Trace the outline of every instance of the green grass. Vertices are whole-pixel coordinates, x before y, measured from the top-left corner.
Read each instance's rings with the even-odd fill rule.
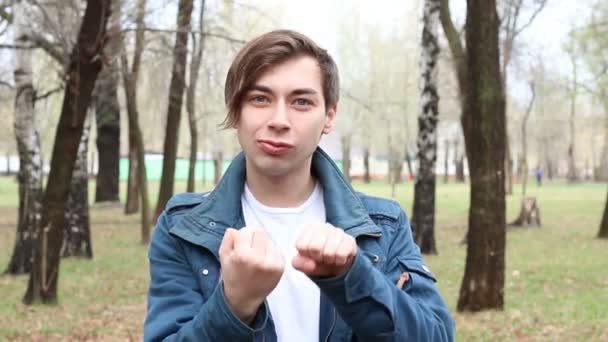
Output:
[[[568,184],[556,181],[540,188],[529,186],[529,194],[538,197],[543,221],[543,228],[514,230],[508,232],[505,310],[470,314],[454,313],[463,272],[466,248],[460,244],[466,228],[469,195],[467,184],[437,184],[437,239],[439,255],[424,257],[438,279],[440,290],[454,314],[457,325],[457,341],[608,341],[608,241],[595,240],[607,190],[606,184]],[[23,306],[20,301],[26,288],[27,276],[0,276],[0,340],[140,340],[145,312],[145,295],[148,283],[146,247],[139,245],[139,215],[124,216],[120,207],[92,206],[93,260],[66,259],[61,264],[59,303],[55,306]],[[0,269],[5,267],[12,252],[16,219],[17,187],[13,178],[0,178]],[[373,195],[390,197],[390,188],[383,182],[370,184],[354,183],[357,189]],[[409,183],[397,187],[397,199],[409,213],[411,209],[413,189]],[[511,221],[518,213],[521,196],[516,194],[508,198],[508,217]],[[155,199],[158,183],[151,184],[151,196]],[[178,183],[175,191],[184,191],[185,183]],[[92,182],[90,186],[92,197],[94,186]]]

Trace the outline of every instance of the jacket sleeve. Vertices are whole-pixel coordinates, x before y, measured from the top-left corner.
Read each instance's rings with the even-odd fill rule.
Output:
[[[259,310],[251,326],[239,320],[231,311],[226,302],[222,284],[218,284],[212,294],[205,300],[200,290],[195,277],[185,255],[183,247],[177,239],[169,234],[170,222],[165,212],[159,217],[149,250],[150,273],[151,279],[148,295],[147,312],[144,328],[144,341],[252,341],[257,334],[261,334],[267,320],[268,310],[266,303]]]
[[[387,255],[387,271],[386,275],[374,267],[369,259],[359,251],[351,268],[345,275],[333,278],[317,278],[313,280],[333,303],[341,317],[351,328],[360,341],[454,341],[454,324],[449,312],[434,283],[434,279],[427,267],[423,265],[419,250],[413,241],[409,224],[405,214],[402,210],[398,220],[399,226]],[[409,273],[409,278],[402,290],[396,286],[397,280],[403,272]]]

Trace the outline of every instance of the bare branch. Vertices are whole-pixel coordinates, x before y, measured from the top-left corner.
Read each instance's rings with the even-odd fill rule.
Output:
[[[543,10],[546,4],[547,0],[542,0],[538,1],[538,6],[525,24],[518,29],[516,29],[513,35],[513,38],[517,36],[531,25],[540,12]]]
[[[203,36],[208,37],[216,38],[228,41],[232,43],[245,44],[246,42],[245,40],[228,36],[223,34],[211,32],[202,32]],[[181,30],[163,29],[148,27],[144,27],[143,30],[148,32],[171,33],[175,33],[184,32]],[[123,28],[122,31],[123,32],[137,31],[137,28]],[[201,34],[201,31],[197,30],[189,30],[188,33],[195,34]]]
[[[22,50],[35,49],[39,48],[38,46],[34,45],[23,45],[5,44],[0,44],[0,49],[17,49]]]
[[[61,85],[56,88],[48,91],[48,92],[41,94],[43,95],[37,96],[36,96],[34,100],[35,102],[41,100],[45,99],[52,95],[56,93],[64,90],[64,89],[63,85]]]
[[[11,89],[14,89],[14,85],[6,81],[0,80],[0,85],[2,85]]]

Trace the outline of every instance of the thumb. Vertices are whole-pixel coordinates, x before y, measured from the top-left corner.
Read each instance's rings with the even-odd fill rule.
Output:
[[[237,232],[236,230],[232,228],[228,228],[225,232],[219,250],[220,257],[231,251],[235,248],[234,247]]]
[[[308,275],[312,275],[315,271],[317,267],[317,266],[316,262],[312,259],[298,254],[292,259],[292,265],[295,269],[300,271]]]

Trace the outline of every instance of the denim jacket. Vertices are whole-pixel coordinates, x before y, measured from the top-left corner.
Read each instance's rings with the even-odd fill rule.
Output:
[[[423,263],[418,248],[413,241],[410,226],[406,215],[397,202],[367,196],[354,191],[333,162],[320,148],[313,154],[312,173],[323,187],[327,222],[356,238],[358,251],[351,269],[343,276],[331,278],[312,278],[321,290],[319,341],[452,341],[454,337],[454,324],[449,312],[435,285],[436,279]],[[172,198],[158,220],[149,250],[151,283],[149,288],[147,313],[144,330],[144,341],[176,340],[193,341],[277,341],[272,316],[266,301],[260,308],[251,324],[242,323],[231,311],[226,302],[220,275],[219,249],[225,229],[229,227],[241,228],[245,225],[240,202],[245,180],[245,156],[241,153],[233,161],[215,190],[207,194],[181,194]],[[401,274],[410,275],[400,289],[397,284]],[[287,341],[297,341],[297,337],[289,337]]]

